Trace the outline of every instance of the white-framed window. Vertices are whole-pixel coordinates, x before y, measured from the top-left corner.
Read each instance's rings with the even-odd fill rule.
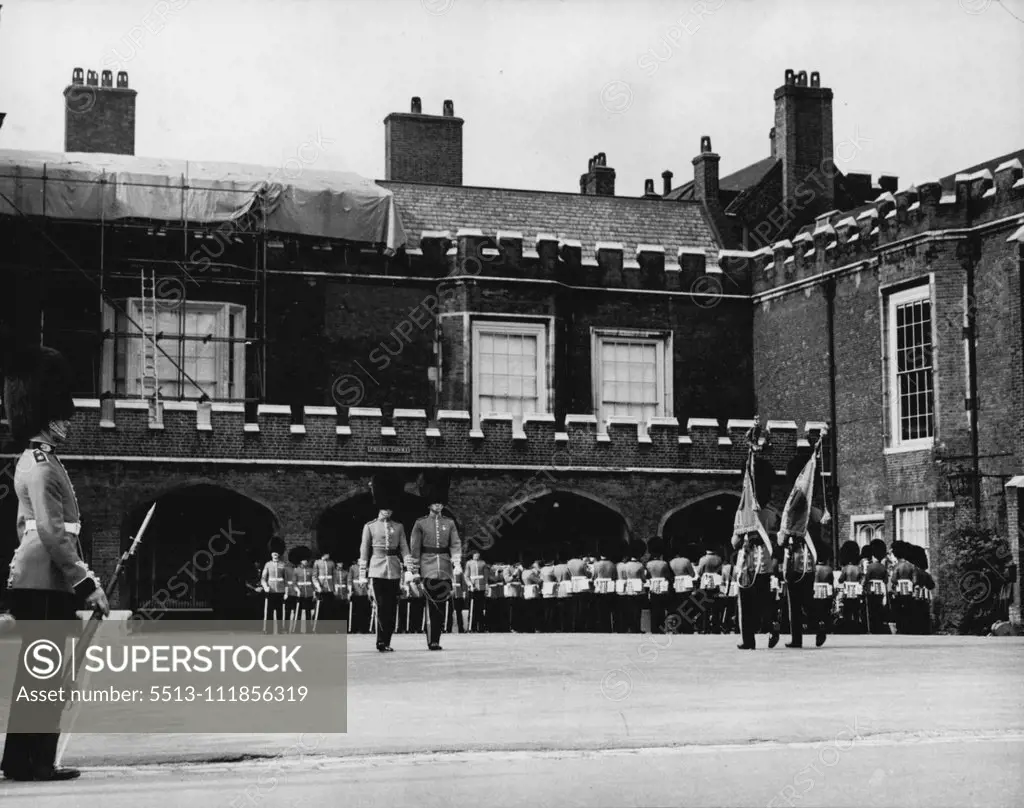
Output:
[[[643,431],[649,418],[672,415],[673,411],[673,386],[671,332],[592,329],[592,374],[594,382],[593,398],[599,429],[604,430],[610,416],[626,416],[638,418]]]
[[[888,295],[887,325],[888,329],[888,347],[887,351],[890,429],[890,441],[893,448],[927,448],[932,445],[935,432],[935,417],[932,312],[930,283]]]
[[[928,508],[924,505],[916,505],[912,506],[898,506],[894,508],[895,530],[895,536],[896,540],[922,547],[927,554],[929,546],[928,523]]]
[[[523,414],[549,413],[547,374],[547,332],[545,323],[495,321],[474,321],[472,328],[472,379],[474,423],[478,429],[482,415],[513,414],[516,428],[521,428]]]
[[[184,301],[172,306],[157,306],[157,333],[162,334],[157,343],[168,356],[158,351],[156,366],[161,396],[170,399],[197,399],[204,393],[211,399],[241,400],[245,398],[245,359],[246,311],[244,306],[224,302]],[[130,298],[122,305],[134,324],[108,304],[104,304],[104,328],[119,335],[106,343],[103,366],[104,388],[121,398],[142,395],[143,342],[139,328],[143,323],[139,298]],[[181,371],[193,380],[195,385]]]
[[[861,548],[868,545],[875,539],[884,539],[884,514],[872,514],[870,515],[851,516],[851,528],[852,538]]]

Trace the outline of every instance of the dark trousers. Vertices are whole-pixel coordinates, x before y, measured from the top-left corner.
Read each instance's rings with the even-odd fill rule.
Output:
[[[466,608],[466,600],[463,596],[450,599],[451,607],[449,610],[448,618],[445,630],[450,633],[452,632],[453,624],[457,625],[459,634],[465,633],[463,616],[463,612]]]
[[[674,618],[672,622],[676,633],[683,634],[693,634],[700,621],[702,613],[699,603],[695,600],[693,592],[679,592],[674,594],[673,607]]]
[[[296,632],[300,631],[300,622],[304,614],[306,620],[305,633],[312,633],[312,622],[315,605],[313,597],[299,597],[294,599],[292,607],[295,613],[296,619]]]
[[[703,606],[700,622],[700,633],[705,634],[719,634],[721,629],[722,601],[719,590],[713,589],[700,590],[700,601]]]
[[[791,640],[794,645],[802,645],[803,635],[805,621],[810,622],[813,630],[815,622],[813,592],[815,583],[813,575],[807,574],[802,576],[794,575],[787,578],[787,585]]]
[[[650,594],[651,633],[668,633],[665,626],[666,618],[666,614],[671,607],[671,595],[662,593]]]
[[[486,593],[474,591],[469,595],[469,607],[471,611],[471,622],[470,631],[476,633],[486,632],[487,627],[485,622],[486,618]]]
[[[284,593],[270,593],[266,593],[267,607],[268,631],[272,621],[280,620],[283,625],[283,629],[287,631],[287,619],[285,606]]]
[[[372,578],[371,583],[375,600],[377,605],[376,643],[378,647],[389,646],[394,632],[395,627],[400,586],[400,579]]]
[[[369,596],[355,596],[350,599],[351,624],[348,627],[348,633],[353,634],[357,633],[363,634],[373,630],[373,626],[369,626],[369,622],[372,610]]]
[[[616,633],[639,633],[640,629],[641,603],[641,597],[637,595],[618,595],[619,605]]]
[[[426,598],[416,602],[423,604],[426,611],[426,621],[425,632],[428,645],[439,644],[441,635],[445,620],[446,603],[451,603],[449,590],[440,586],[432,587],[430,581],[425,581]],[[410,631],[414,630],[410,626]]]
[[[912,596],[900,595],[893,595],[891,600],[893,621],[896,626],[896,630],[898,634],[907,634],[912,633],[912,625],[914,600]]]
[[[325,628],[321,625],[321,621],[325,622],[336,621],[342,619],[339,614],[340,601],[335,597],[333,593],[323,592],[317,595],[314,614],[317,621],[317,633],[325,633]]]
[[[772,633],[775,629],[776,617],[775,599],[770,587],[770,575],[757,575],[750,586],[740,586],[737,606],[740,631],[743,644],[749,646],[756,646],[756,634],[766,630]]]
[[[891,633],[886,622],[885,607],[883,600],[883,596],[877,595],[865,594],[865,599],[866,616],[869,634],[889,634]]]
[[[842,607],[843,627],[846,632],[858,634],[864,632],[864,609],[863,598],[844,598]]]
[[[17,701],[16,696],[23,686],[30,691],[42,688],[55,689],[60,687],[60,674],[54,676],[49,685],[34,678],[21,661],[30,645],[37,640],[48,640],[67,651],[67,640],[69,629],[73,631],[78,621],[75,611],[75,597],[69,593],[45,590],[14,590],[7,591],[8,602],[22,637],[18,660],[1,768],[7,776],[27,778],[35,774],[45,774],[53,769],[57,750],[63,702],[30,703]],[[30,626],[25,621],[48,621]]]

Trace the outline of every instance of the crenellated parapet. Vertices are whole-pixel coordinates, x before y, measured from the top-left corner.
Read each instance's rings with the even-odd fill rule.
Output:
[[[833,211],[818,217],[814,224],[802,230],[793,238],[780,241],[751,254],[750,276],[755,294],[819,275],[830,270],[873,259],[887,247],[930,233],[957,231],[982,226],[1024,214],[1024,168],[1018,159],[1003,162],[993,171],[986,169],[956,176],[953,190],[945,190],[939,182],[928,182],[896,192],[885,190],[870,205],[851,211]]]
[[[234,403],[163,402],[162,418],[153,420],[145,402],[136,400],[106,401],[76,400],[77,412],[63,454],[73,457],[226,463],[237,462],[273,465],[430,466],[497,468],[536,467],[624,470],[663,469],[734,473],[742,466],[748,450],[746,435],[753,421],[692,418],[682,425],[674,418],[654,418],[642,424],[636,418],[614,417],[603,425],[591,414],[570,414],[559,424],[552,414],[526,415],[519,426],[511,415],[485,415],[476,428],[468,411],[442,410],[431,420],[422,409],[396,409],[388,419],[380,409],[308,406],[301,409],[278,405],[260,405],[254,412]],[[781,475],[794,455],[814,443],[825,425],[814,422],[800,429],[794,421],[768,421],[774,440],[766,455]]]
[[[406,251],[410,274],[417,276],[482,277],[522,280],[551,280],[582,287],[672,291],[699,294],[711,277],[728,283],[730,293],[750,294],[750,253],[683,246],[672,250],[661,244],[628,244],[610,240],[584,244],[580,240],[561,237],[553,233],[526,234],[516,231],[497,231],[489,234],[475,228],[461,228],[453,232],[425,231],[420,235],[419,246]]]

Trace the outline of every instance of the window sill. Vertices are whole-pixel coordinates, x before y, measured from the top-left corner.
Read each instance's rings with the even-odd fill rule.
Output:
[[[885,447],[883,450],[883,455],[893,455],[917,452],[932,451],[934,448],[934,439],[927,439],[920,441],[910,442],[893,447]]]

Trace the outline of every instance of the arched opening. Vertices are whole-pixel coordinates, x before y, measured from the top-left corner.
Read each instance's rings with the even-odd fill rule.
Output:
[[[191,618],[210,616],[222,619],[255,619],[262,611],[254,587],[258,582],[268,543],[278,527],[277,517],[269,507],[230,489],[206,482],[194,482],[176,488],[156,498],[157,507],[133,561],[127,565],[126,585],[130,608],[149,618],[176,616]],[[121,542],[122,552],[127,549],[154,500],[135,507],[122,522]]]
[[[348,566],[358,561],[363,526],[378,516],[378,509],[374,504],[372,493],[368,489],[350,495],[326,508],[321,514],[316,524],[317,557],[324,553],[329,553],[334,561]],[[429,504],[422,496],[403,491],[393,512],[393,519],[402,524],[409,539],[415,521],[428,514]],[[455,514],[446,506],[443,514],[455,520],[461,537],[465,540],[461,524]]]
[[[731,537],[740,496],[738,492],[717,491],[694,499],[668,512],[662,520],[660,533],[670,546],[681,543],[694,545],[703,550],[709,547],[715,549],[726,559],[731,553]]]
[[[502,510],[500,524],[491,532],[492,544],[483,557],[492,562],[519,562],[529,566],[534,560],[567,560],[576,555],[597,555],[604,552],[613,557],[627,552],[630,533],[628,522],[619,511],[584,492],[545,488],[526,499],[510,503]]]

